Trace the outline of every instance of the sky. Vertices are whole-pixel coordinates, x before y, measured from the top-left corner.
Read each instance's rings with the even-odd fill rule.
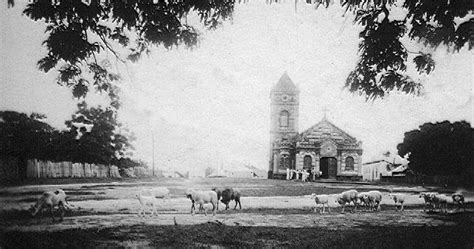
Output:
[[[455,121],[465,120],[472,123],[473,115],[473,52],[464,49],[457,53],[449,53],[442,47],[434,50],[406,40],[406,46],[411,51],[432,52],[436,63],[436,70],[428,76],[413,74],[413,68],[409,68],[412,77],[425,83],[424,94],[419,97],[393,93],[382,99],[366,102],[364,97],[352,94],[343,88],[347,75],[354,68],[358,58],[359,26],[352,24],[353,17],[336,4],[327,9],[321,7],[317,10],[301,1],[296,12],[292,1],[284,1],[280,4],[265,5],[261,0],[244,4],[237,4],[233,18],[215,31],[202,30],[200,45],[192,50],[180,47],[169,50],[158,48],[138,62],[120,66],[123,80],[119,83],[123,104],[118,117],[136,136],[134,157],[151,163],[154,153],[156,168],[189,171],[202,170],[208,167],[222,166],[229,169],[239,168],[244,164],[250,164],[262,169],[268,169],[270,126],[270,90],[285,71],[300,90],[299,132],[303,131],[320,121],[323,116],[323,109],[328,108],[327,117],[331,122],[362,142],[364,162],[379,158],[384,151],[396,152],[396,145],[402,142],[405,133],[426,122]],[[70,119],[77,106],[70,90],[54,83],[56,72],[43,73],[37,69],[36,62],[47,53],[41,42],[45,39],[44,24],[35,22],[21,15],[21,3],[8,10],[6,4],[1,4],[0,110],[13,110],[26,113],[37,112],[46,114],[49,123],[58,128],[65,128],[64,121]],[[104,96],[89,94],[87,101],[93,104],[105,103]]]

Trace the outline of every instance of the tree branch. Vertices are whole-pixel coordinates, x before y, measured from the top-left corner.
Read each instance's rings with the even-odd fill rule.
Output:
[[[113,53],[115,57],[123,63],[126,63],[124,62],[126,61],[121,58],[120,57],[117,53],[110,45],[106,40],[104,36],[103,35],[98,33],[99,38],[100,38],[105,45],[109,51]]]

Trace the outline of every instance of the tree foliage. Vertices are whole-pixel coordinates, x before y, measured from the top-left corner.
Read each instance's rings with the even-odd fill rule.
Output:
[[[128,156],[128,152],[133,148],[129,140],[134,140],[133,135],[117,121],[116,112],[109,107],[104,109],[101,106],[88,108],[86,103],[84,102],[78,104],[78,111],[73,115],[71,120],[65,121],[69,131],[65,132],[66,140],[69,144],[65,146],[70,151],[64,151],[63,155],[68,156],[67,161],[86,163],[97,163],[109,165],[123,157]]]
[[[38,62],[39,69],[47,72],[54,68],[58,69],[59,74],[57,84],[71,87],[75,97],[84,97],[92,87],[100,91],[108,92],[111,102],[111,106],[118,108],[120,104],[118,96],[118,89],[114,82],[120,79],[120,75],[112,70],[108,62],[99,60],[99,55],[104,52],[112,53],[116,59],[123,62],[127,59],[137,61],[142,55],[150,52],[150,48],[154,46],[163,46],[167,48],[183,44],[188,47],[196,46],[198,39],[198,31],[192,26],[187,24],[186,17],[190,12],[195,12],[200,18],[202,24],[211,29],[216,28],[222,20],[230,17],[234,6],[234,1],[225,0],[221,1],[209,1],[205,0],[189,1],[138,0],[116,1],[91,0],[87,1],[71,0],[35,0],[28,4],[23,13],[34,21],[45,21],[47,37],[43,44],[47,48],[48,54]],[[120,54],[121,49],[128,51],[126,55]],[[15,1],[9,1],[9,6],[13,5]]]
[[[0,111],[0,157],[14,157],[19,158],[23,161],[30,159],[35,159],[51,161],[69,161],[73,162],[103,164],[107,165],[114,164],[118,166],[130,167],[137,164],[131,157],[133,148],[131,144],[134,139],[133,135],[117,121],[116,112],[110,108],[103,109],[99,107],[88,108],[85,103],[80,103],[77,111],[70,120],[66,121],[67,130],[57,130],[42,120],[47,118],[43,115],[34,113],[29,116],[25,114],[12,111]]]
[[[154,46],[162,46],[169,48],[182,44],[191,48],[198,43],[199,34],[195,28],[187,24],[186,17],[191,12],[197,13],[203,25],[211,29],[216,28],[221,21],[231,17],[234,7],[235,0],[210,1],[206,0],[186,1],[140,0],[114,1],[92,0],[34,0],[24,9],[24,14],[35,21],[42,20],[47,24],[46,32],[48,36],[43,43],[48,50],[48,54],[38,62],[39,69],[47,72],[56,67],[59,73],[57,83],[73,88],[74,97],[84,97],[91,88],[109,93],[112,106],[119,108],[118,87],[113,83],[121,78],[118,72],[113,72],[108,62],[98,60],[98,55],[104,52],[111,53],[120,61],[137,61]],[[407,75],[407,64],[411,53],[416,55],[412,60],[417,71],[421,74],[429,74],[436,68],[431,54],[420,51],[408,51],[403,41],[414,41],[431,48],[436,48],[443,45],[451,51],[457,51],[466,46],[471,50],[474,45],[474,19],[473,15],[474,3],[470,0],[441,0],[437,1],[427,0],[400,1],[390,0],[340,0],[341,6],[355,15],[354,22],[364,27],[360,33],[359,60],[347,77],[345,85],[350,91],[364,96],[368,99],[381,98],[393,91],[399,91],[409,94],[420,95],[424,85]],[[332,0],[307,0],[306,3],[329,6]],[[9,0],[7,5],[14,6],[14,0]],[[128,51],[124,56],[119,51],[124,49]],[[279,0],[266,0],[268,4]],[[400,8],[405,14],[400,17]],[[299,1],[295,0],[295,9]]]
[[[474,2],[467,0],[452,1],[448,0],[433,1],[429,0],[398,1],[392,0],[341,0],[341,5],[355,14],[354,22],[362,26],[363,30],[359,34],[361,40],[359,47],[360,58],[355,68],[347,77],[346,86],[350,91],[365,95],[367,99],[381,98],[391,91],[396,90],[409,94],[419,95],[423,87],[422,82],[416,82],[406,74],[408,55],[406,45],[402,42],[404,38],[421,43],[425,47],[436,48],[443,44],[448,50],[457,51],[467,45],[469,50],[474,47],[474,37],[472,33],[474,29]],[[416,70],[421,74],[429,74],[435,69],[435,63],[430,53],[424,53],[420,51],[415,51],[413,60]],[[329,0],[316,0],[317,4],[322,4],[329,6]],[[400,17],[396,10],[401,8],[406,15]]]
[[[474,130],[469,123],[464,121],[452,123],[446,121],[438,123],[426,123],[422,125],[417,129],[405,133],[403,142],[397,146],[398,154],[403,157],[408,154],[409,167],[416,172],[428,175],[451,175],[472,174],[474,162]]]
[[[12,111],[0,111],[0,156],[8,156],[26,159],[35,158],[42,159],[46,159],[52,154],[44,148],[50,148],[52,141],[52,135],[54,131],[53,127],[42,121],[45,117],[44,115],[36,113],[29,115]]]

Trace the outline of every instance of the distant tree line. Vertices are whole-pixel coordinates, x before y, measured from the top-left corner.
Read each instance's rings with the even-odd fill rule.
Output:
[[[134,139],[133,134],[117,121],[115,111],[110,108],[94,107],[89,108],[84,102],[78,105],[78,110],[72,115],[71,119],[65,122],[67,128],[63,130],[58,130],[44,121],[47,116],[36,113],[28,114],[11,111],[0,111],[0,157],[14,157],[20,160],[20,176],[26,176],[26,162],[31,159],[46,160],[55,162],[66,161],[77,163],[89,163],[109,165],[115,165],[121,168],[135,167],[143,163],[131,159],[133,147],[131,143]]]
[[[434,123],[426,123],[422,125],[417,129],[405,133],[404,140],[397,147],[399,155],[402,157],[408,155],[409,165],[409,169],[416,173],[431,176],[440,175],[447,176],[451,176],[455,175],[462,176],[460,181],[469,182],[474,181],[474,130],[468,122],[462,121],[452,123],[448,121]]]

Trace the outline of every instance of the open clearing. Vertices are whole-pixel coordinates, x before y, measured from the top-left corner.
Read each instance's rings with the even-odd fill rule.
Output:
[[[66,180],[49,181],[61,185],[29,185],[0,188],[0,248],[56,248],[125,247],[129,248],[158,247],[181,247],[186,246],[206,248],[211,247],[309,247],[420,248],[473,248],[473,193],[469,191],[465,193],[468,204],[467,212],[455,212],[453,204],[448,214],[422,212],[422,200],[417,197],[420,191],[435,190],[451,194],[453,190],[428,189],[416,186],[379,185],[347,183],[314,182],[306,183],[289,181],[254,179],[215,178],[211,179],[125,179],[115,182],[110,181],[64,184]],[[334,202],[330,203],[332,213],[313,213],[314,201],[306,196],[312,193],[323,194],[339,193],[352,187],[360,191],[376,189],[383,193],[382,212],[368,212],[363,209],[351,214],[347,208],[345,213],[341,213],[341,208]],[[208,189],[217,186],[229,186],[240,189],[242,193],[242,210],[233,210],[233,201],[230,210],[223,210],[222,202],[216,215],[199,213],[194,216],[190,214],[191,201],[185,198],[184,193],[187,188]],[[63,222],[53,222],[47,212],[32,219],[25,210],[33,203],[44,190],[64,189],[69,197],[69,202],[75,206],[73,210],[67,212]],[[171,199],[160,203],[158,216],[138,217],[139,204],[135,196],[140,189],[166,185],[171,190]],[[405,212],[398,212],[388,196],[390,190],[407,193],[408,197]]]

